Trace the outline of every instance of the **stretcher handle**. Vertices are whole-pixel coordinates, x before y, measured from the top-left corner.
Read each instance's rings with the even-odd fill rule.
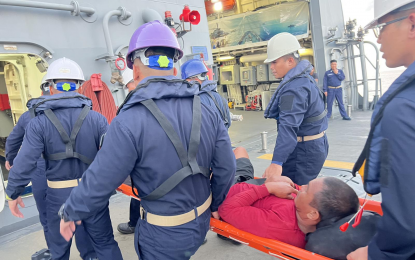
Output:
[[[279,254],[273,253],[269,251],[268,253],[269,255],[277,257],[283,260],[291,260],[294,258],[287,258]]]
[[[229,238],[235,241],[245,245],[249,245],[249,243],[241,241],[230,236],[229,237]]]

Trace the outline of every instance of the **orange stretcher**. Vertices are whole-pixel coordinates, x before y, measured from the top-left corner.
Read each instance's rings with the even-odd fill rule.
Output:
[[[268,254],[284,260],[330,260],[330,258],[325,257],[303,249],[275,240],[268,239],[256,236],[244,231],[240,230],[225,222],[212,218],[211,217],[210,226],[210,230],[219,234]],[[373,211],[382,215],[382,211],[380,202],[368,200],[365,206],[365,210]],[[117,190],[128,196],[138,199],[133,193],[130,185],[126,184],[122,184]],[[360,198],[360,203],[362,206],[364,200]]]

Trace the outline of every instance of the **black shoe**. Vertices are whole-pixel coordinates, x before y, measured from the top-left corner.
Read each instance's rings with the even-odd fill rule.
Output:
[[[351,118],[349,117],[343,117],[343,120],[351,120]]]
[[[33,260],[48,260],[52,259],[50,252],[48,249],[43,249],[39,251],[32,255],[31,258]]]
[[[219,234],[217,234],[218,238],[219,238],[223,240],[231,242],[235,245],[240,245],[242,244],[232,239],[226,237]]]
[[[135,231],[135,227],[130,226],[128,223],[122,223],[118,225],[117,228],[118,231],[123,234],[133,234]]]

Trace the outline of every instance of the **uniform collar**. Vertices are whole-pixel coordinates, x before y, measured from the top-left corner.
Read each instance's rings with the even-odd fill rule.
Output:
[[[293,77],[299,76],[306,75],[310,73],[312,69],[311,63],[310,62],[306,60],[301,60],[297,65],[297,66],[292,69],[285,75],[283,81],[280,83],[282,84],[289,80]]]
[[[190,82],[171,76],[159,77],[161,76],[151,76],[153,77],[148,77],[142,80],[135,90],[129,93],[124,102],[120,107],[117,113],[120,113],[145,100],[151,99],[155,100],[169,98],[177,98],[190,97],[198,94],[199,92],[200,84],[197,82]]]

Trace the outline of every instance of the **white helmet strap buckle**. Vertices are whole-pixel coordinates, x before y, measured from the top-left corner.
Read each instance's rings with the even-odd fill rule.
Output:
[[[132,63],[134,63],[134,60],[138,58],[139,58],[144,65],[147,66],[149,65],[149,57],[148,59],[145,55],[145,53],[148,49],[149,48],[144,48],[142,49],[136,50],[132,56]]]
[[[203,73],[198,74],[191,77],[192,78],[197,78],[202,81],[206,80],[206,78],[207,72],[203,72]]]
[[[133,55],[131,55],[131,60],[133,64],[136,58],[140,58],[141,62],[145,65],[148,66],[149,64],[149,57],[148,59],[145,55],[145,53],[150,47],[149,48],[145,48],[141,49],[135,51]],[[174,53],[173,61],[176,62],[179,60],[180,52],[177,50],[175,50],[175,55]]]

